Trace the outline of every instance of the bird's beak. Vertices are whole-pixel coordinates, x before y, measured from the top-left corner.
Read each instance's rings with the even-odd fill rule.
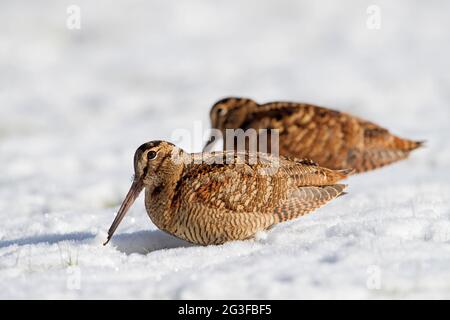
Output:
[[[217,140],[215,136],[213,135],[212,134],[206,143],[203,149],[203,152],[209,152],[212,148],[216,142]]]
[[[143,183],[141,179],[135,179],[132,184],[129,191],[124,200],[108,232],[108,236],[106,242],[102,245],[106,245],[109,242],[118,226],[126,214],[129,209],[135,201],[139,195],[143,188]]]

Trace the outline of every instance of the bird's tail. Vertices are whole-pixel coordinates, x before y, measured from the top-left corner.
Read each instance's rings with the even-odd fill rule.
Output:
[[[417,141],[399,138],[400,137],[394,137],[393,145],[393,149],[399,150],[407,152],[410,152],[423,146],[425,146],[424,145],[426,141]]]
[[[274,212],[279,223],[280,222],[290,220],[309,213],[331,201],[331,200],[344,194],[343,190],[348,186],[343,184],[334,184],[336,185],[320,186],[321,187],[315,186],[301,187],[295,190],[282,205],[276,208]]]

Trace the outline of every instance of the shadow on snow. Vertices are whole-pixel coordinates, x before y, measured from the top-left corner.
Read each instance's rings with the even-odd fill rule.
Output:
[[[153,230],[151,231],[140,231],[132,233],[119,234],[114,237],[108,245],[113,246],[118,250],[126,254],[130,254],[134,253],[145,254],[158,250],[174,248],[189,247],[194,245],[187,242],[167,234],[159,230]],[[66,241],[78,242],[93,241],[97,235],[93,233],[83,232],[75,232],[77,233],[59,234],[54,234],[34,236],[11,240],[0,241],[0,249],[3,248],[14,245],[22,246],[26,245],[49,244],[51,245]]]

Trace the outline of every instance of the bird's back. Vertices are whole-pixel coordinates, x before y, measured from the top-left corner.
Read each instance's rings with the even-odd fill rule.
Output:
[[[349,114],[309,104],[282,102],[275,102],[261,105],[249,116],[242,129],[278,129],[280,134],[279,147],[280,154],[287,156],[312,159],[322,166],[333,169],[354,168],[356,172],[362,172],[380,167],[407,157],[411,151],[419,147],[422,143],[397,137],[382,127]]]
[[[255,159],[254,154],[227,152],[218,152],[209,154],[196,155],[192,157],[202,157],[203,162],[197,161],[187,165],[176,190],[172,206],[175,217],[172,231],[182,238],[192,242],[205,244],[220,243],[231,240],[245,239],[254,235],[257,231],[266,229],[276,223],[297,217],[313,210],[341,194],[345,186],[336,183],[341,179],[346,177],[347,172],[335,171],[320,167],[311,161],[279,158],[259,153]]]

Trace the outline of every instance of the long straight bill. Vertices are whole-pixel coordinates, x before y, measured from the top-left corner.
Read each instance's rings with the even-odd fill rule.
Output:
[[[108,232],[108,236],[106,242],[102,245],[106,245],[109,242],[117,228],[128,211],[139,195],[143,188],[142,181],[138,180],[134,180],[132,185],[121,206]]]

